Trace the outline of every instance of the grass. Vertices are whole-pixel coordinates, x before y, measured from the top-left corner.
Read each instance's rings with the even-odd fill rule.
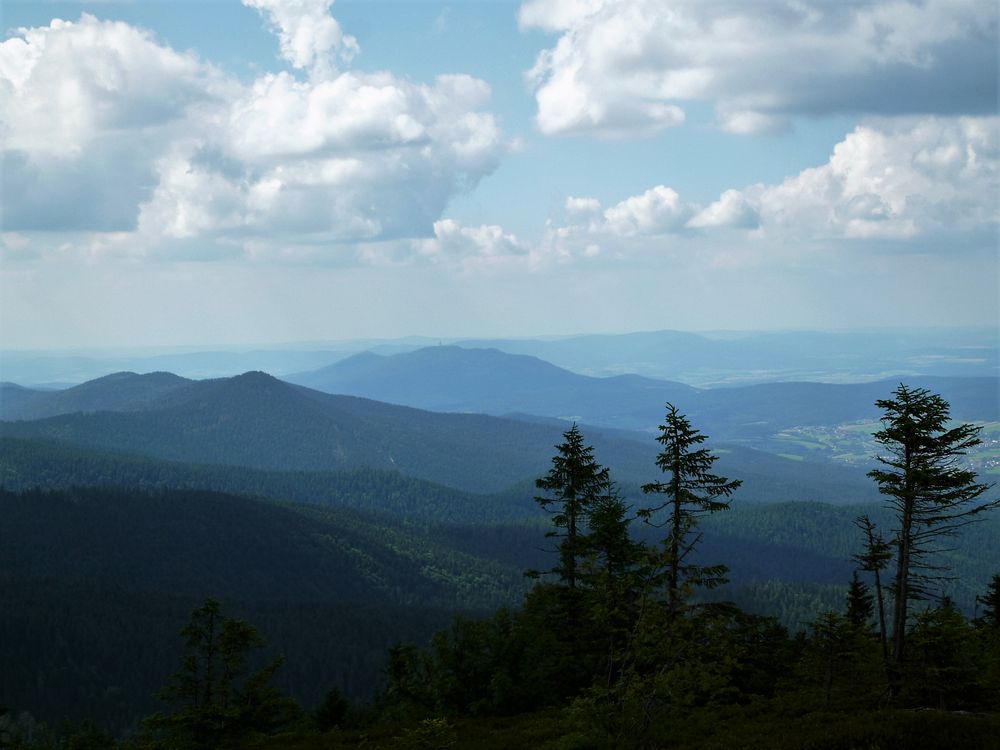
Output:
[[[431,749],[520,750],[598,750],[602,748],[655,748],[663,750],[910,750],[1000,750],[1000,716],[993,714],[972,714],[929,710],[807,711],[775,701],[755,705],[702,709],[686,716],[664,717],[640,738],[620,742],[578,722],[571,711],[555,709],[512,717],[471,719],[432,719],[409,726],[390,726],[351,731],[335,730],[324,734],[282,735],[256,747],[268,750],[340,750],[344,749],[387,750]]]

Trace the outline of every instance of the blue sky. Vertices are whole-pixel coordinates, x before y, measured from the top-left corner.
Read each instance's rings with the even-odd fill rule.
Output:
[[[518,3],[289,0],[56,3],[5,1],[0,52],[0,331],[4,348],[230,344],[395,336],[501,336],[672,328],[692,330],[967,325],[997,325],[1000,140],[997,112],[997,7],[994,1],[667,3],[660,0],[553,0]]]

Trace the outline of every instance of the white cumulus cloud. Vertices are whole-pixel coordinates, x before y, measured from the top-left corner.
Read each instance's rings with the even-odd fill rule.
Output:
[[[268,19],[269,26],[279,37],[281,54],[293,67],[307,71],[315,77],[327,77],[336,73],[336,57],[347,63],[360,50],[357,41],[353,36],[344,34],[339,24],[329,13],[334,0],[242,0],[243,4],[259,11]]]
[[[540,54],[528,76],[536,90],[538,128],[545,134],[580,132],[609,136],[651,133],[683,122],[685,102],[700,101],[713,103],[720,126],[738,134],[782,130],[792,117],[844,113],[894,115],[907,114],[983,114],[996,110],[998,74],[998,5],[990,0],[927,0],[923,2],[872,0],[844,3],[821,0],[757,0],[738,4],[722,0],[558,0],[527,0],[520,9],[521,27],[542,29],[560,35],[554,45]]]
[[[608,230],[621,236],[660,234],[681,229],[691,214],[691,207],[683,202],[676,191],[663,185],[659,185],[640,195],[631,197],[607,209],[603,214]]]
[[[762,228],[766,233],[816,237],[911,238],[940,231],[963,232],[998,224],[1000,220],[1000,119],[994,118],[927,118],[860,125],[835,147],[828,163],[790,177],[778,185],[749,187],[741,193],[758,214]]]
[[[475,227],[464,226],[451,219],[444,219],[433,223],[434,238],[419,242],[420,253],[426,257],[436,259],[444,257],[457,259],[482,258],[501,258],[506,256],[527,254],[528,249],[515,235],[504,232],[502,227],[495,225],[483,225]]]
[[[699,212],[686,225],[693,228],[728,227],[751,229],[758,227],[760,220],[756,210],[749,202],[744,194],[737,190],[730,189],[725,191],[720,198]]]
[[[779,183],[726,189],[717,200],[703,207],[686,201],[676,191],[661,184],[605,209],[594,199],[568,198],[565,205],[568,224],[548,229],[562,245],[580,247],[598,237],[620,251],[648,246],[646,239],[695,231],[703,237],[719,230],[746,231],[747,241],[769,239],[792,243],[834,240],[913,240],[922,238],[961,237],[971,233],[996,232],[1000,221],[1000,117],[888,118],[861,124],[836,145],[827,163],[791,175]]]
[[[114,241],[156,244],[164,240],[204,240],[206,257],[214,257],[213,242],[258,247],[268,237],[288,247],[326,243],[327,252],[337,253],[337,242],[426,236],[452,197],[468,190],[495,167],[505,147],[495,118],[487,109],[491,93],[485,82],[466,75],[443,75],[426,84],[388,73],[337,72],[333,59],[345,59],[358,48],[329,14],[330,2],[246,0],[266,16],[289,63],[310,74],[268,73],[245,85],[189,53],[178,53],[140,28],[83,15],[77,23],[57,20],[44,28],[20,29],[0,46],[0,154],[4,193],[0,221],[6,230],[75,230],[117,233]]]

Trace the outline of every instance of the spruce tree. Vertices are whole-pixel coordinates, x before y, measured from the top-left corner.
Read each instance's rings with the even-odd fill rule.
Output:
[[[866,514],[855,519],[855,524],[865,533],[865,544],[864,551],[853,558],[860,564],[862,569],[873,574],[875,585],[875,602],[877,607],[879,622],[879,633],[882,650],[883,666],[888,676],[890,657],[888,645],[888,635],[885,611],[885,601],[881,576],[881,572],[887,568],[892,558],[891,546],[877,530],[874,524]]]
[[[536,488],[551,494],[534,497],[537,503],[553,514],[553,523],[556,529],[547,536],[562,538],[559,547],[559,564],[554,570],[569,589],[575,589],[578,581],[578,563],[586,553],[586,527],[587,515],[608,482],[608,470],[597,463],[593,455],[593,447],[584,445],[584,437],[575,423],[563,434],[564,442],[555,446],[558,452],[552,459],[552,467],[545,477],[536,480]]]
[[[667,403],[665,423],[660,426],[660,434],[656,439],[663,447],[656,459],[657,467],[669,476],[668,481],[647,483],[642,488],[644,493],[664,496],[663,502],[655,507],[640,509],[639,515],[654,525],[668,528],[664,543],[664,563],[666,571],[667,602],[670,612],[676,612],[682,597],[682,584],[712,587],[725,582],[725,566],[699,566],[690,562],[689,558],[700,540],[700,534],[694,534],[699,516],[729,509],[729,497],[742,482],[713,474],[710,470],[717,459],[707,448],[699,447],[706,439],[673,404]],[[651,520],[661,510],[666,510],[666,519],[658,524]]]
[[[588,536],[586,542],[586,548],[595,563],[592,567],[609,580],[621,580],[630,568],[638,562],[643,550],[643,545],[632,540],[629,532],[630,520],[628,516],[629,509],[614,482],[608,481],[603,492],[595,498],[587,513]]]
[[[858,628],[867,627],[874,612],[874,598],[868,587],[858,576],[856,570],[852,576],[848,591],[846,616],[851,625]]]
[[[876,457],[882,467],[868,473],[878,483],[880,492],[888,497],[888,506],[894,512],[898,526],[894,542],[896,567],[891,590],[895,603],[891,633],[892,649],[890,657],[893,693],[898,693],[901,677],[900,668],[906,653],[908,606],[911,601],[923,598],[930,579],[943,577],[943,569],[931,563],[930,558],[944,538],[951,536],[983,512],[1000,504],[1000,499],[976,502],[990,486],[976,481],[976,473],[962,466],[961,461],[969,449],[979,445],[979,427],[969,424],[949,427],[950,415],[949,404],[940,396],[921,388],[910,388],[902,384],[892,393],[893,399],[877,400],[876,405],[883,410],[882,429],[873,436],[886,453]]]

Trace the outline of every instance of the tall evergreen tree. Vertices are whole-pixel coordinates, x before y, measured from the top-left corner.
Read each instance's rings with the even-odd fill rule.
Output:
[[[847,597],[847,607],[846,616],[851,625],[855,627],[867,627],[874,612],[874,598],[868,587],[858,576],[857,571],[855,571],[850,582]]]
[[[876,401],[876,405],[883,410],[882,429],[874,434],[874,439],[886,452],[876,458],[883,467],[869,472],[895,514],[898,526],[894,542],[896,549],[896,569],[891,589],[895,603],[891,633],[892,649],[890,657],[894,693],[899,691],[900,669],[905,653],[909,602],[923,597],[928,579],[942,577],[942,569],[929,561],[941,539],[952,535],[983,512],[1000,504],[1000,499],[976,502],[990,486],[977,482],[975,472],[962,467],[961,460],[968,450],[980,444],[979,427],[969,424],[948,427],[950,416],[949,404],[940,396],[921,388],[910,388],[902,384],[892,394],[893,398]]]
[[[865,544],[864,551],[853,558],[860,564],[862,569],[873,574],[875,585],[875,602],[877,607],[879,622],[879,633],[882,650],[883,665],[888,674],[890,657],[888,645],[888,636],[885,611],[885,600],[881,576],[881,572],[889,565],[892,557],[891,546],[877,530],[874,524],[866,514],[855,519],[855,525],[865,533]]]
[[[534,497],[536,501],[545,509],[553,513],[553,523],[556,528],[548,536],[561,538],[559,545],[559,564],[554,570],[570,589],[575,589],[578,581],[578,563],[586,553],[586,516],[607,485],[609,477],[608,470],[596,462],[593,455],[593,448],[584,444],[584,437],[575,423],[563,434],[564,442],[555,446],[558,452],[552,459],[552,466],[547,475],[536,480],[536,488],[551,494]]]
[[[676,613],[682,594],[682,584],[712,587],[724,582],[725,566],[699,566],[687,561],[701,539],[700,534],[692,536],[699,516],[728,509],[730,496],[742,482],[713,474],[710,470],[717,459],[707,448],[699,447],[706,439],[673,404],[668,403],[666,417],[657,440],[663,447],[656,460],[657,467],[669,476],[668,481],[648,483],[642,486],[643,493],[661,495],[665,498],[660,505],[639,510],[639,515],[649,522],[658,511],[667,510],[667,517],[663,522],[652,524],[667,527],[667,536],[664,542],[668,608]]]

